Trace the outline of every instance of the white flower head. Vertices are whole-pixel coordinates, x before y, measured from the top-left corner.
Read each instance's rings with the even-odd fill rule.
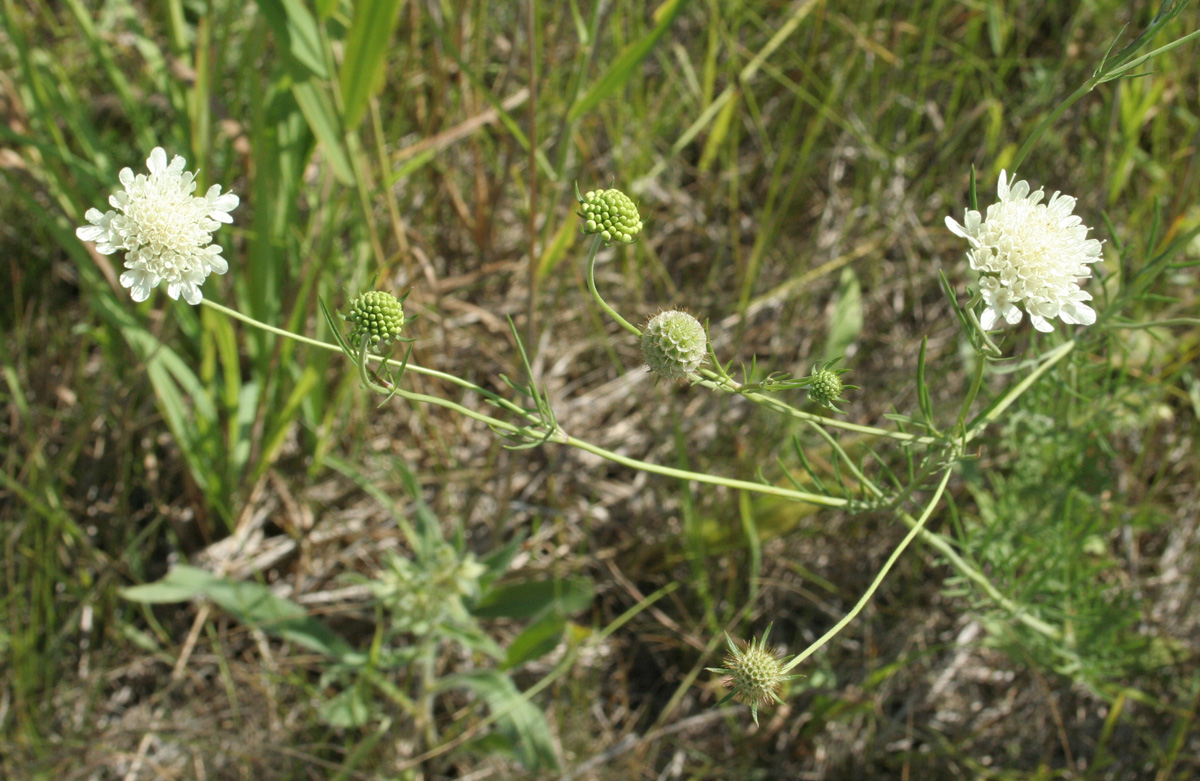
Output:
[[[80,240],[95,242],[97,251],[105,255],[124,250],[126,271],[120,277],[121,284],[130,289],[134,301],[143,302],[160,282],[166,282],[168,295],[196,306],[203,298],[200,287],[211,273],[224,274],[228,269],[221,247],[212,243],[212,233],[223,223],[232,223],[229,212],[239,205],[239,197],[232,193],[221,194],[219,185],[213,185],[203,197],[193,195],[196,188],[195,173],[183,171],[185,160],[176,155],[168,165],[165,150],[155,147],[147,160],[148,174],[134,174],[130,168],[121,169],[118,177],[124,188],[109,197],[112,209],[104,213],[92,207],[84,216],[90,224],[77,228],[76,235]]]
[[[973,210],[966,211],[964,225],[947,216],[946,225],[955,234],[968,240],[970,246],[967,255],[971,268],[980,272],[980,292],[986,305],[979,322],[986,331],[1002,321],[1015,326],[1022,318],[1021,306],[1028,313],[1035,328],[1044,332],[1053,331],[1048,320],[1057,317],[1065,323],[1089,325],[1096,321],[1096,312],[1085,303],[1093,297],[1080,289],[1079,284],[1091,276],[1091,264],[1100,260],[1101,242],[1087,237],[1089,229],[1073,211],[1077,199],[1056,192],[1043,204],[1043,189],[1032,192],[1026,180],[1009,185],[1006,172],[1001,171],[998,187],[998,201],[987,208],[986,217]]]

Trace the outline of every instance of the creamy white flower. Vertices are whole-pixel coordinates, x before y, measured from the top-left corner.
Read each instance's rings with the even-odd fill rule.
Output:
[[[166,282],[168,295],[175,300],[181,296],[190,304],[197,305],[203,298],[199,287],[211,273],[224,274],[228,269],[221,247],[212,243],[212,233],[223,223],[232,223],[229,213],[239,204],[239,197],[232,193],[221,194],[219,185],[213,185],[203,197],[193,195],[196,188],[193,172],[183,172],[185,160],[176,155],[168,165],[165,150],[155,147],[147,160],[148,174],[134,174],[130,168],[123,168],[118,175],[123,188],[108,199],[112,209],[104,213],[92,207],[84,216],[90,224],[77,229],[76,236],[84,241],[95,242],[97,251],[105,255],[125,251],[125,271],[120,278],[121,285],[130,289],[134,301],[145,301],[160,282]]]
[[[999,201],[987,208],[986,217],[973,210],[966,211],[964,225],[947,216],[946,225],[955,234],[968,240],[970,246],[967,255],[971,268],[980,273],[979,287],[985,306],[979,322],[988,331],[1002,321],[1014,326],[1021,321],[1023,307],[1037,330],[1048,332],[1053,330],[1048,320],[1057,317],[1065,323],[1090,325],[1096,321],[1096,312],[1085,303],[1093,297],[1080,289],[1079,284],[1091,276],[1090,264],[1100,261],[1101,242],[1087,237],[1089,229],[1073,211],[1077,199],[1056,192],[1043,204],[1044,191],[1040,188],[1032,194],[1026,180],[1009,185],[1006,172],[1001,171],[998,188]]]

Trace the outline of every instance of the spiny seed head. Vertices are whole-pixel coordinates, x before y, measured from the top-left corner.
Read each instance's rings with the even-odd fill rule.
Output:
[[[726,700],[733,698],[750,705],[754,722],[758,724],[757,713],[759,705],[769,702],[784,704],[779,695],[784,683],[801,676],[787,673],[784,666],[782,649],[766,644],[772,628],[768,627],[761,638],[753,639],[748,643],[734,641],[726,635],[730,650],[723,668],[706,668],[712,672],[726,674],[725,686],[731,690]]]
[[[686,378],[694,372],[704,360],[707,352],[707,335],[703,326],[695,317],[681,310],[667,310],[659,313],[648,321],[642,335],[642,351],[647,367],[660,378],[680,380]]]
[[[387,347],[392,340],[399,338],[404,322],[404,315],[401,301],[390,293],[383,291],[369,291],[350,302],[350,312],[342,317],[353,325],[348,338],[353,347],[361,346],[363,338],[368,340],[370,349],[378,352]]]
[[[843,388],[841,380],[837,373],[827,368],[813,372],[812,381],[808,390],[809,397],[813,402],[822,406],[831,407],[839,398]]]
[[[614,189],[591,191],[579,197],[580,210],[579,215],[583,220],[583,233],[588,235],[597,234],[609,245],[615,242],[628,244],[633,242],[641,231],[642,223],[635,204],[621,191]]]

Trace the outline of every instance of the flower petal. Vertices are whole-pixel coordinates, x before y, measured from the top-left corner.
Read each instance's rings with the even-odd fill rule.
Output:
[[[147,167],[151,174],[161,174],[167,167],[167,158],[165,150],[161,147],[155,147],[147,160]]]

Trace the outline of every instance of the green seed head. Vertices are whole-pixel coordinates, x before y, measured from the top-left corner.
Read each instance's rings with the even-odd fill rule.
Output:
[[[694,372],[704,360],[707,352],[707,335],[703,326],[698,320],[686,312],[678,310],[668,310],[659,313],[649,320],[642,334],[642,351],[647,367],[660,378],[675,379],[685,379]]]
[[[780,696],[783,684],[800,676],[796,674],[789,674],[785,669],[782,649],[767,644],[771,629],[769,626],[760,639],[753,639],[748,643],[734,641],[726,635],[730,650],[723,668],[707,668],[712,672],[726,674],[725,685],[731,691],[726,700],[733,698],[750,705],[754,722],[758,724],[757,711],[759,706],[769,702],[782,703]]]
[[[841,380],[837,373],[827,368],[813,372],[811,385],[809,385],[808,392],[809,397],[813,402],[822,406],[831,407],[838,401],[843,388]]]
[[[579,199],[580,209],[579,216],[584,220],[583,231],[587,235],[598,234],[608,244],[619,242],[628,244],[633,242],[641,231],[642,223],[635,205],[625,194],[615,189],[597,191],[590,191]]]
[[[350,311],[342,317],[353,325],[348,337],[353,347],[359,347],[366,338],[372,351],[379,352],[388,346],[392,340],[399,338],[404,322],[403,308],[400,300],[390,293],[382,291],[369,291],[350,302]]]

